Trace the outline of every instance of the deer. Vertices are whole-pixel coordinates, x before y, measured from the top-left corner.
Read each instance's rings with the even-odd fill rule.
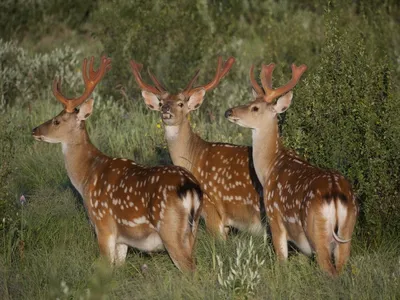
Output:
[[[135,79],[140,88],[145,104],[149,109],[160,113],[170,156],[173,164],[183,167],[190,171],[199,182],[204,194],[204,198],[202,214],[207,230],[215,237],[226,240],[230,227],[256,234],[263,234],[266,229],[263,225],[260,209],[262,187],[255,174],[250,147],[234,145],[233,144],[209,142],[203,139],[193,131],[189,121],[189,114],[200,107],[204,100],[206,92],[216,87],[220,81],[230,70],[235,60],[232,56],[223,65],[222,56],[218,57],[217,69],[214,77],[209,83],[192,88],[199,75],[198,69],[184,90],[178,93],[170,93],[152,73],[148,68],[148,73],[154,85],[146,83],[141,77],[142,64],[131,59],[131,68]]]
[[[287,110],[291,104],[293,95],[292,90],[308,67],[304,65],[298,66],[292,64],[292,79],[280,88],[272,88],[272,74],[276,64],[272,63],[268,65],[262,65],[261,76],[262,88],[254,77],[254,64],[250,70],[250,79],[253,89],[253,100],[247,104],[228,109],[225,113],[225,117],[231,122],[243,127],[251,129],[252,133],[253,158],[257,176],[263,186],[264,203],[271,231],[273,247],[280,262],[286,260],[288,256],[288,241],[294,243],[300,251],[307,255],[315,253],[317,262],[321,269],[328,274],[335,276],[341,272],[350,255],[351,238],[355,225],[358,212],[358,204],[350,183],[339,172],[319,168],[300,158],[295,152],[284,147],[279,135],[277,116]]]
[[[126,258],[128,246],[147,252],[157,251],[166,249],[175,266],[182,272],[195,272],[193,253],[202,204],[202,191],[195,177],[186,170],[178,166],[158,166],[150,167],[141,165],[129,159],[109,157],[101,152],[91,143],[85,124],[87,118],[92,114],[94,99],[88,99],[96,86],[111,67],[111,59],[103,56],[97,72],[93,68],[94,57],[90,58],[89,66],[87,59],[84,59],[82,68],[85,90],[80,97],[69,99],[61,93],[61,80],[56,78],[53,83],[52,90],[56,99],[63,104],[64,108],[59,114],[48,121],[33,129],[32,134],[36,140],[51,143],[61,143],[66,169],[71,183],[83,198],[83,203],[96,234],[101,256],[107,258],[110,263],[117,266],[123,264]]]

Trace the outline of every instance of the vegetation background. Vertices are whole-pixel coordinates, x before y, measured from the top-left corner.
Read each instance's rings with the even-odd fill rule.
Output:
[[[1,0],[0,6],[0,299],[307,299],[395,299],[400,298],[400,149],[400,9],[398,1],[318,0],[279,1],[275,0],[182,0],[176,1],[130,0],[29,0],[25,1]],[[95,145],[109,155],[130,158],[144,164],[170,163],[159,115],[146,109],[129,68],[129,60],[133,58],[151,68],[172,92],[182,88],[197,68],[201,68],[200,84],[212,78],[218,55],[234,56],[237,60],[231,72],[216,89],[208,94],[205,103],[193,116],[191,121],[196,131],[207,140],[250,145],[252,140],[248,131],[226,121],[222,113],[231,106],[249,101],[251,95],[248,74],[251,64],[275,62],[278,66],[274,74],[274,84],[282,84],[290,78],[290,63],[307,64],[309,68],[296,88],[293,106],[279,119],[285,143],[317,166],[340,170],[353,184],[361,205],[361,213],[356,229],[351,260],[341,278],[333,280],[321,274],[314,261],[294,253],[287,264],[277,265],[268,237],[251,237],[245,233],[232,234],[227,243],[216,242],[201,229],[197,249],[198,270],[193,278],[185,277],[177,271],[165,253],[148,255],[135,251],[130,252],[125,266],[116,270],[109,269],[98,257],[98,248],[79,196],[72,187],[66,174],[59,146],[35,142],[30,136],[31,129],[57,114],[62,109],[51,93],[51,83],[56,74],[63,77],[65,94],[76,95],[82,91],[81,62],[84,57],[103,54],[112,57],[113,67],[95,92],[95,112],[88,122],[90,135]]]

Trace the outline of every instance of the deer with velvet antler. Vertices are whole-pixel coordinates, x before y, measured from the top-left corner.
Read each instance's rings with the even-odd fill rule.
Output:
[[[315,251],[318,263],[322,269],[331,275],[335,275],[342,270],[350,254],[350,241],[356,221],[358,210],[356,199],[349,182],[337,172],[318,168],[301,159],[294,153],[285,149],[279,137],[277,115],[287,110],[291,104],[293,95],[292,90],[306,69],[305,65],[298,67],[292,64],[292,79],[285,85],[276,89],[272,89],[272,75],[275,65],[271,64],[262,66],[261,76],[262,88],[254,78],[254,65],[251,69],[250,77],[253,88],[254,100],[248,104],[232,108],[226,111],[225,116],[232,122],[252,130],[253,150],[252,154],[257,175],[264,188],[264,202],[271,231],[274,248],[279,260],[285,260],[288,255],[288,241],[293,242],[303,253],[310,255]],[[334,265],[332,261],[332,250],[334,258]]]
[[[34,129],[32,135],[36,140],[52,143],[61,143],[66,169],[71,182],[81,195],[90,220],[95,230],[101,254],[107,258],[111,263],[120,264],[124,262],[129,245],[144,251],[167,250],[172,260],[181,271],[192,271],[196,268],[192,258],[202,203],[202,192],[195,178],[186,169],[175,166],[164,166],[148,167],[139,165],[128,159],[109,157],[100,152],[90,141],[85,124],[93,109],[93,99],[88,99],[96,86],[110,67],[111,60],[103,56],[98,72],[93,70],[94,57],[92,57],[87,71],[87,59],[84,60],[82,69],[85,88],[83,95],[74,99],[68,99],[62,95],[60,81],[55,79],[53,86],[54,96],[65,106],[61,113]]]
[[[131,65],[134,76],[141,90],[146,106],[152,110],[159,111],[164,125],[166,139],[170,155],[173,163],[186,168],[197,178],[204,193],[204,203],[202,213],[207,229],[215,236],[225,238],[230,226],[231,227],[257,234],[263,234],[266,229],[262,222],[260,207],[262,188],[255,174],[254,168],[251,157],[251,148],[224,143],[217,143],[205,141],[193,131],[188,118],[189,114],[200,107],[204,100],[206,92],[215,88],[224,76],[228,73],[234,62],[234,58],[230,57],[224,64],[221,57],[219,57],[215,77],[207,84],[193,87],[199,75],[199,71],[197,71],[186,87],[180,93],[170,93],[148,69],[149,75],[155,86],[146,83],[142,78],[141,73],[142,65],[132,60]]]

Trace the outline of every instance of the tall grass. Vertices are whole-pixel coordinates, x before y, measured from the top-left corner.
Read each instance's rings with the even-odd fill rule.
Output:
[[[351,259],[343,275],[334,281],[321,272],[315,261],[295,252],[285,264],[278,264],[270,241],[262,237],[251,237],[246,234],[232,234],[226,243],[215,241],[201,228],[196,249],[197,271],[193,277],[186,277],[176,269],[166,253],[145,254],[134,250],[130,251],[125,266],[112,270],[100,258],[95,235],[89,223],[79,195],[72,189],[64,169],[60,145],[35,142],[30,135],[30,129],[54,115],[62,108],[53,98],[35,107],[32,112],[15,113],[15,121],[22,129],[16,139],[25,145],[17,150],[18,159],[13,164],[17,171],[14,178],[13,189],[25,195],[27,202],[23,205],[18,202],[20,194],[16,194],[17,212],[13,220],[7,219],[1,238],[0,265],[0,299],[7,299],[219,299],[325,299],[350,298],[359,299],[382,298],[395,298],[400,296],[400,242],[386,240],[377,246],[367,246],[363,237],[355,237]],[[159,158],[154,146],[165,152],[158,116],[154,114],[145,115],[141,110],[144,105],[140,102],[135,103],[130,110],[105,102],[96,105],[94,113],[88,121],[90,135],[95,145],[109,155],[128,157],[142,163],[159,164]],[[251,239],[253,244],[252,257],[257,256],[266,262],[259,266],[253,258],[249,264],[245,255],[235,263],[257,271],[260,279],[250,294],[245,283],[237,281],[226,286],[220,284],[221,279],[228,280],[232,261],[237,260],[238,248],[251,246]],[[139,133],[147,132],[152,138],[145,138]],[[109,126],[109,118],[115,120],[114,126]],[[210,127],[211,132],[215,135],[217,130]],[[9,111],[14,115],[14,108]],[[198,124],[200,130],[204,125]]]

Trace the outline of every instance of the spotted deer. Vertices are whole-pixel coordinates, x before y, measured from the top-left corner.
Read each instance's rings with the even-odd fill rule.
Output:
[[[226,111],[225,116],[232,122],[244,127],[252,129],[253,158],[257,175],[264,188],[264,200],[271,231],[274,248],[279,259],[284,261],[288,255],[288,241],[293,242],[303,253],[310,255],[315,252],[319,266],[331,275],[335,275],[342,270],[350,254],[350,241],[358,212],[358,206],[350,184],[343,176],[334,171],[324,170],[313,166],[299,157],[293,152],[284,148],[279,137],[277,115],[287,110],[292,100],[292,90],[307,67],[302,64],[299,68],[292,64],[292,79],[285,85],[276,89],[272,89],[272,75],[275,65],[262,65],[261,77],[262,89],[254,78],[253,66],[250,72],[250,77],[253,88],[255,100],[245,105],[235,107]],[[332,250],[334,254],[335,267],[332,261]]]
[[[148,108],[160,112],[165,131],[165,137],[173,164],[181,166],[189,170],[197,178],[204,193],[204,200],[202,214],[209,232],[218,237],[226,240],[226,235],[230,227],[261,234],[265,231],[260,216],[260,200],[262,188],[255,174],[251,156],[251,148],[224,143],[216,143],[205,141],[192,130],[188,117],[190,113],[201,106],[206,92],[216,87],[220,81],[229,71],[234,62],[234,58],[230,57],[223,65],[221,56],[219,57],[215,76],[210,82],[204,85],[192,88],[198,76],[198,70],[184,90],[176,94],[169,93],[152,73],[148,70],[149,75],[153,82],[154,86],[144,82],[141,76],[142,65],[132,60],[131,65],[134,77],[142,91],[142,95]]]
[[[60,81],[56,79],[53,84],[53,94],[64,106],[63,111],[52,119],[33,129],[32,135],[36,140],[51,143],[61,143],[66,169],[71,182],[83,198],[83,202],[96,233],[101,254],[117,265],[122,264],[126,257],[128,246],[134,247],[143,251],[155,251],[165,248],[180,271],[194,271],[195,265],[192,256],[202,204],[202,192],[195,178],[186,169],[176,166],[167,166],[145,167],[125,158],[112,158],[100,152],[90,141],[85,124],[93,109],[93,99],[85,101],[110,67],[111,62],[109,58],[103,57],[98,71],[93,70],[93,56],[90,61],[89,74],[87,72],[87,59],[83,63],[83,77],[85,84],[85,90],[82,96],[74,99],[68,99],[62,95]],[[80,105],[80,109],[75,108]]]

